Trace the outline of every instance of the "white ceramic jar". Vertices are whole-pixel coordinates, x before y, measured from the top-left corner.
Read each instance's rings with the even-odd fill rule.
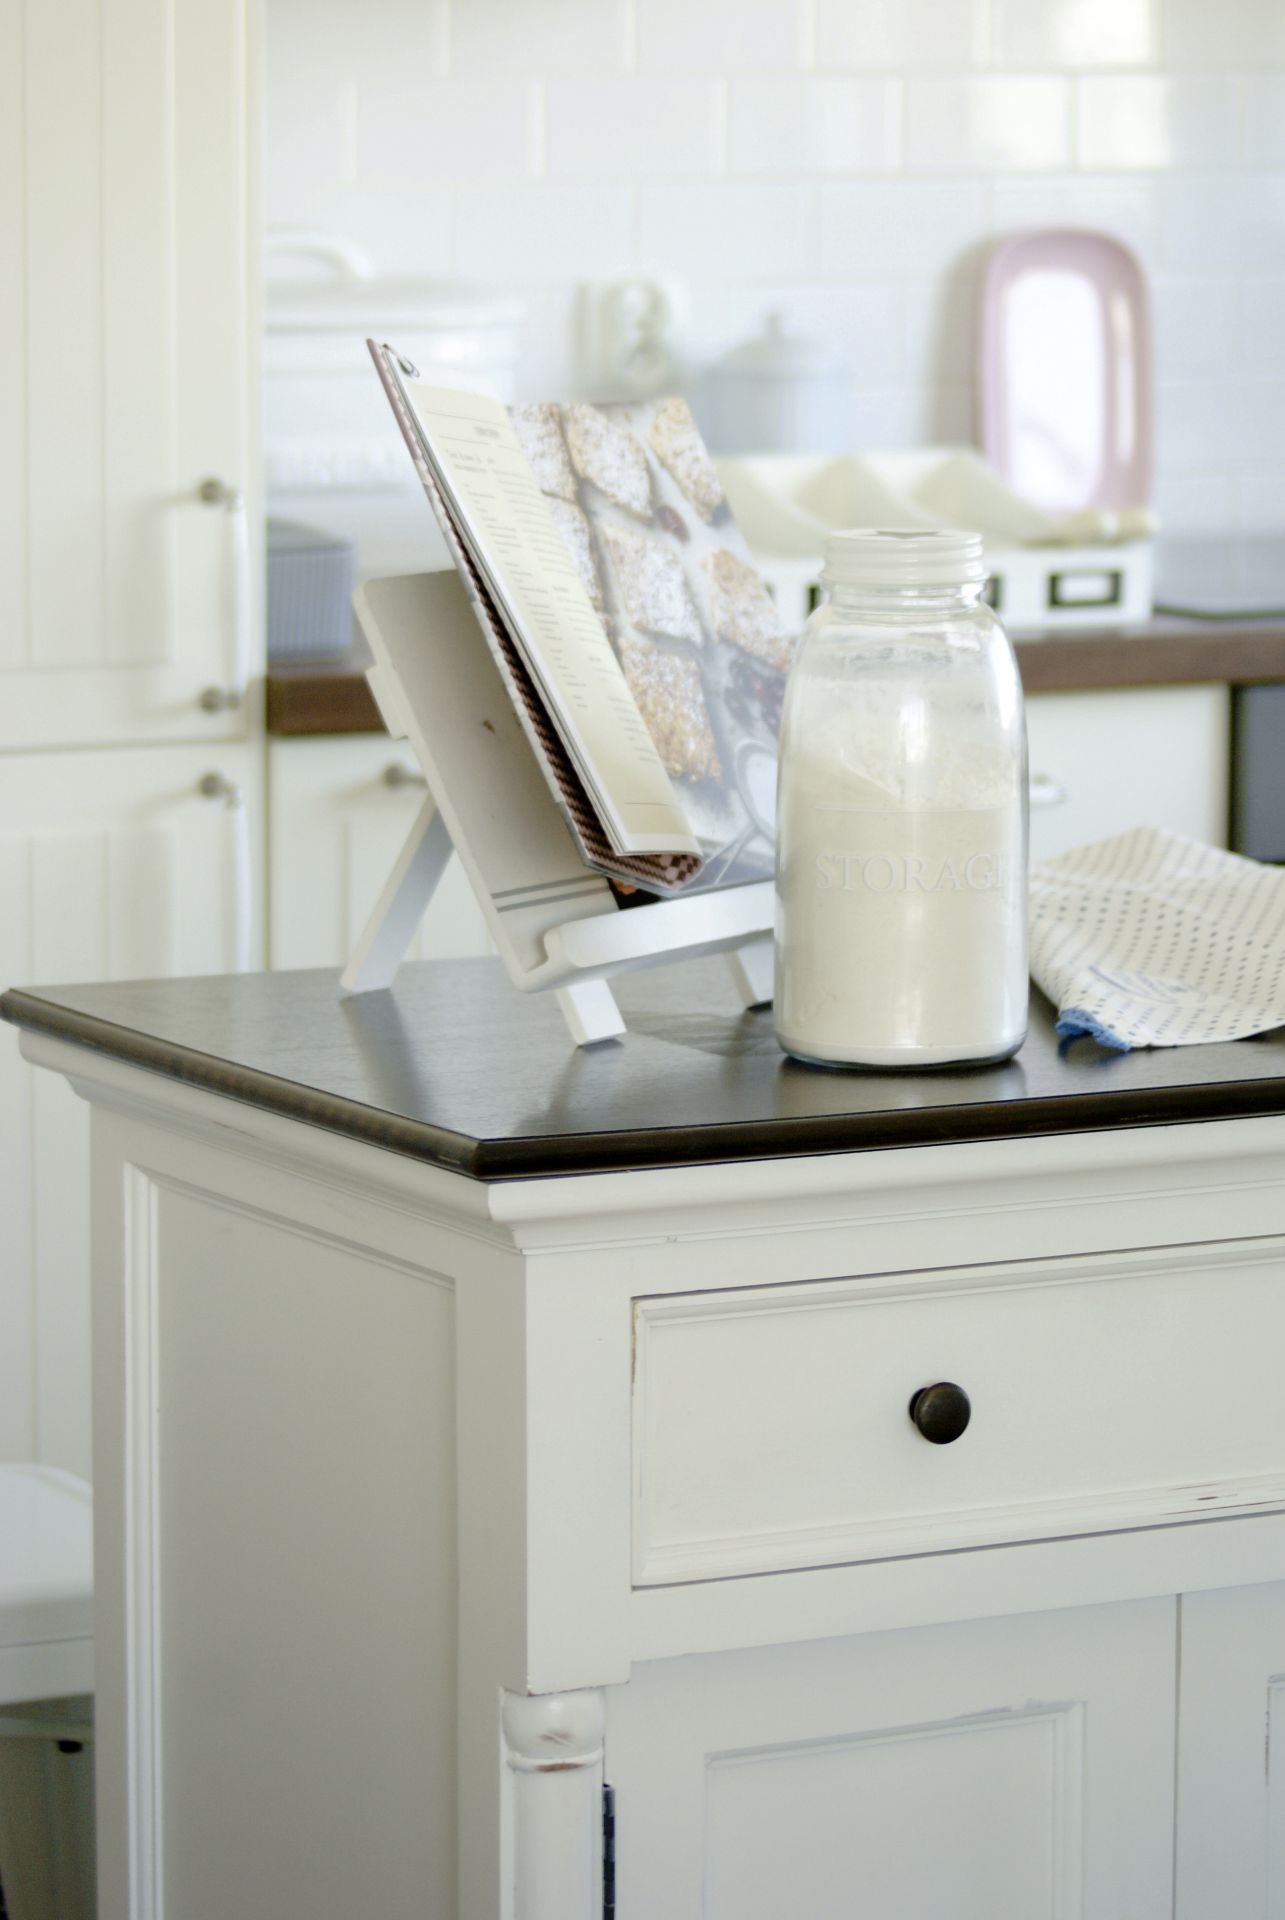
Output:
[[[1011,1056],[1025,1035],[1028,999],[1026,935],[1027,781],[1024,709],[1015,656],[1000,623],[980,599],[985,576],[980,536],[968,532],[846,531],[829,536],[822,584],[828,597],[809,619],[791,670],[782,722],[777,821],[776,1030],[782,1047],[801,1060],[834,1065],[911,1068],[992,1062]]]

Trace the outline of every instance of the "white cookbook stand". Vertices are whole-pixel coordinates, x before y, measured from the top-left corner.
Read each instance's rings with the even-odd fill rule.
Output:
[[[772,995],[772,885],[766,881],[661,900],[622,912],[606,878],[587,869],[536,759],[457,573],[449,571],[367,580],[353,601],[374,660],[367,677],[389,733],[410,742],[429,792],[340,980],[343,993],[357,994],[389,988],[451,856],[457,852],[512,982],[522,991],[553,991],[578,1046],[618,1037],[626,1027],[608,982],[615,976],[699,954],[725,953],[743,1006],[762,1004]]]

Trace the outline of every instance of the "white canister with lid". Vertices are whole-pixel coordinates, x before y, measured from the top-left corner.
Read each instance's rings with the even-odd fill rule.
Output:
[[[790,672],[782,721],[778,783],[775,1026],[782,1047],[801,1060],[832,1065],[918,1068],[1000,1061],[1015,1052],[1025,1034],[1029,993],[1026,949],[1027,771],[1023,698],[1015,657],[1000,622],[981,600],[985,572],[980,535],[952,531],[860,530],[830,535],[822,581],[827,598],[808,620]]]
[[[771,312],[760,335],[733,348],[705,372],[700,411],[710,449],[723,454],[787,452],[837,453],[851,450],[852,378],[847,362],[824,345],[786,330],[783,314]]]

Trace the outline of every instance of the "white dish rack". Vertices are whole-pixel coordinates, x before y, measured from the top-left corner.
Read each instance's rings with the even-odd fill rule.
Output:
[[[721,460],[719,469],[731,508],[788,626],[800,625],[817,601],[824,540],[832,529],[857,526],[968,527],[982,532],[990,574],[987,596],[1011,630],[1037,632],[1127,626],[1147,621],[1153,605],[1154,553],[1148,513],[1058,523],[1014,494],[972,449],[930,448],[913,452],[832,457],[766,455]],[[1116,537],[1072,537],[1086,529]]]

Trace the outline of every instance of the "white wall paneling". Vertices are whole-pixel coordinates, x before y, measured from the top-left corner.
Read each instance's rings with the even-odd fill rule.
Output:
[[[0,757],[0,975],[6,985],[228,971],[262,955],[262,870],[256,823],[261,816],[260,754],[257,749],[224,742],[218,746]],[[82,1105],[49,1076],[34,1077],[19,1057],[16,1032],[0,1027],[0,1207],[4,1244],[0,1281],[0,1458],[33,1458],[89,1475],[87,1130]],[[202,794],[201,783],[211,773],[236,786],[244,804],[235,810],[222,793]]]
[[[273,968],[341,966],[347,961],[425,795],[422,780],[405,745],[381,736],[339,736],[331,738],[271,740],[268,755],[271,884],[269,952]],[[459,862],[453,857],[407,958],[440,958],[482,954],[493,951],[483,918]]]
[[[256,549],[258,483],[252,453],[257,314],[252,258],[257,254],[256,142],[252,122],[255,0],[191,7],[160,0],[10,0],[0,13],[0,142],[0,248],[16,266],[0,294],[0,536],[7,604],[0,630],[0,749],[227,736],[247,730],[248,708],[204,711],[198,696],[259,672],[257,564],[251,568],[248,603],[235,553],[239,533]],[[246,515],[199,502],[197,487],[212,477],[244,494]]]

